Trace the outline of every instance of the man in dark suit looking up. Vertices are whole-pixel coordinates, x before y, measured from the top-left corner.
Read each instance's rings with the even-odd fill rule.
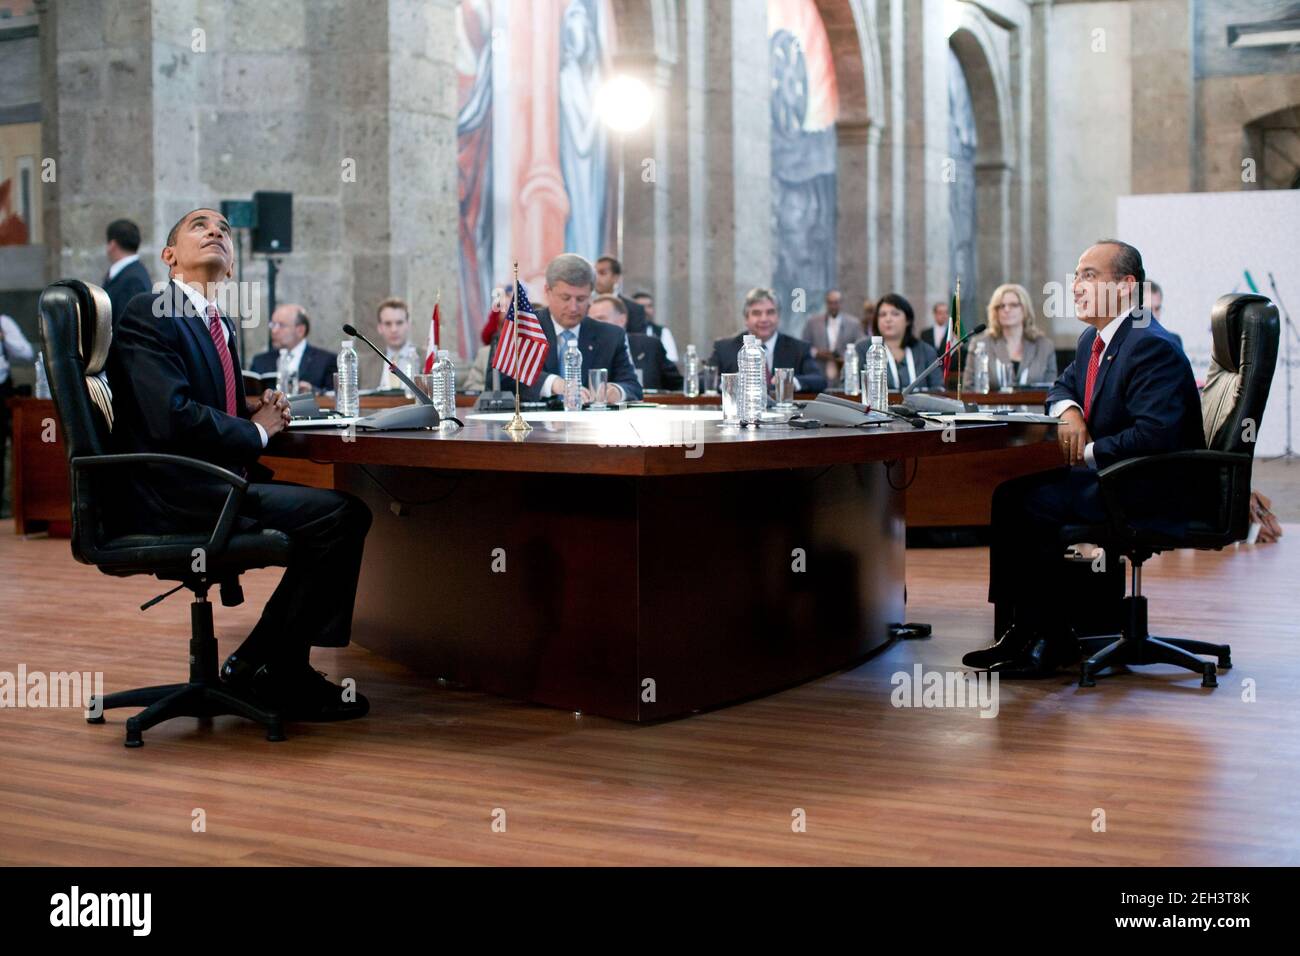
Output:
[[[254,372],[263,374],[277,371],[280,349],[288,350],[291,370],[297,375],[299,392],[332,389],[337,359],[336,354],[316,347],[306,341],[310,331],[310,319],[300,304],[284,304],[276,307],[271,316],[270,333],[273,347],[254,357],[251,367]]]
[[[1189,361],[1142,305],[1139,292],[1145,275],[1140,252],[1129,244],[1112,239],[1096,242],[1080,256],[1072,285],[1077,317],[1088,326],[1078,340],[1075,359],[1057,380],[1047,396],[1049,414],[1059,418],[1057,437],[1065,467],[1004,482],[995,491],[992,504],[989,601],[1015,606],[1015,624],[991,647],[966,654],[963,664],[993,670],[1008,678],[1047,676],[1078,661],[1081,649],[1068,624],[1068,611],[1076,597],[1061,588],[1063,546],[1058,537],[1063,526],[1103,523],[1105,516],[1096,470],[1130,458],[1205,447],[1199,396]],[[1186,500],[1197,489],[1156,487],[1141,489],[1141,500],[1127,502],[1131,515],[1150,524],[1177,525]]]
[[[668,360],[663,344],[653,336],[647,334],[627,333],[628,342],[634,364],[641,375],[641,384],[644,389],[663,390],[676,390],[682,388],[683,376],[675,364]],[[595,296],[589,308],[589,316],[625,329],[627,321],[627,314],[622,300],[618,296],[604,294]]]
[[[798,392],[820,392],[826,389],[827,381],[812,353],[810,343],[779,332],[780,315],[775,293],[764,288],[754,288],[747,293],[743,306],[743,315],[747,331],[756,336],[764,349],[769,383],[775,368],[793,368],[795,378],[794,389]],[[720,339],[715,342],[710,364],[718,365],[721,374],[738,372],[738,355],[743,343],[744,332],[732,338]]]
[[[536,315],[549,344],[539,380],[533,386],[521,385],[521,397],[534,401],[564,394],[562,354],[570,342],[575,342],[581,355],[582,402],[587,403],[593,399],[587,386],[589,370],[603,368],[608,369],[608,388],[605,401],[614,404],[627,400],[639,400],[643,393],[637,380],[626,334],[616,326],[601,322],[588,315],[595,278],[591,264],[580,255],[565,253],[552,260],[546,269],[544,290],[548,304],[548,308],[537,308]],[[501,374],[501,389],[514,391],[515,381],[509,376]],[[489,368],[494,366],[496,349],[500,342],[499,335],[489,361]]]
[[[360,694],[352,700],[308,664],[311,645],[338,647],[348,643],[363,544],[372,517],[362,501],[340,492],[265,481],[270,473],[256,462],[267,442],[284,428],[289,418],[287,399],[270,389],[251,401],[241,394],[236,328],[213,299],[221,297],[221,284],[231,276],[232,252],[230,226],[222,215],[209,207],[190,211],[172,228],[161,256],[172,280],[160,292],[137,295],[127,306],[115,330],[108,369],[116,416],[111,440],[116,451],[167,453],[203,459],[251,478],[239,517],[242,530],[273,529],[287,533],[293,545],[288,565],[258,624],[222,668],[222,678],[234,690],[260,698],[291,719],[333,720],[364,716],[369,704]],[[134,471],[117,496],[116,520],[138,532],[209,531],[220,509],[229,486],[215,479],[195,479],[193,471],[157,466]]]
[[[119,219],[110,223],[106,230],[106,256],[110,264],[102,285],[111,302],[114,322],[120,317],[128,302],[137,294],[149,291],[152,285],[150,275],[139,259],[138,251],[141,243],[140,231],[135,223],[126,219]]]

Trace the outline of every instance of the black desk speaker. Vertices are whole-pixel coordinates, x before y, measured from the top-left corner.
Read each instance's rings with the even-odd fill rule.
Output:
[[[254,192],[252,199],[256,208],[255,225],[252,231],[252,248],[254,253],[273,254],[292,252],[292,192]]]

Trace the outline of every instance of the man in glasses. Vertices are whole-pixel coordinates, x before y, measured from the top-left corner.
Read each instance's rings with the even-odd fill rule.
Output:
[[[1107,238],[1086,249],[1078,262],[1072,290],[1078,319],[1087,326],[1078,341],[1075,360],[1062,373],[1048,394],[1049,413],[1058,418],[1057,439],[1064,464],[1061,468],[1008,481],[998,487],[993,496],[989,601],[1015,606],[1014,624],[990,647],[966,654],[964,664],[996,672],[1005,678],[1045,677],[1078,662],[1081,650],[1069,624],[1077,597],[1063,587],[1063,547],[1058,539],[1062,526],[1101,523],[1105,518],[1096,471],[1128,458],[1205,447],[1198,390],[1188,360],[1159,325],[1149,320],[1140,297],[1145,274],[1139,250],[1126,243]],[[1149,520],[1179,521],[1180,489],[1150,488],[1144,500],[1129,505]]]

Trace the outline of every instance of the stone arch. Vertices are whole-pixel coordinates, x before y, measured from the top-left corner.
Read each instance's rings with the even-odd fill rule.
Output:
[[[1300,102],[1256,117],[1244,125],[1246,155],[1257,158],[1258,167],[1254,188],[1267,189],[1300,188]]]
[[[976,284],[969,297],[963,289],[964,310],[975,307],[975,316],[981,316],[984,300],[998,284],[1012,279],[1010,250],[1012,245],[1011,192],[1016,172],[1013,98],[1007,73],[1008,66],[987,20],[969,4],[962,4],[959,18],[949,38],[949,45],[964,75],[970,94],[977,135],[977,148],[975,160],[976,234]]]
[[[881,294],[878,231],[879,212],[880,148],[885,112],[882,58],[875,22],[866,0],[815,0],[834,56],[839,97],[839,115],[837,121],[837,275],[847,311],[855,315],[864,296]]]

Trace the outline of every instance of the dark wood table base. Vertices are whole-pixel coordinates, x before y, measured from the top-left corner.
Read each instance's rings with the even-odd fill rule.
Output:
[[[335,466],[336,485],[365,499],[373,513],[354,622],[355,642],[425,673],[497,694],[632,722],[676,717],[778,690],[857,663],[888,640],[890,624],[904,620],[904,548],[902,494],[890,487],[885,463],[807,469],[651,477],[456,472],[340,463]]]

